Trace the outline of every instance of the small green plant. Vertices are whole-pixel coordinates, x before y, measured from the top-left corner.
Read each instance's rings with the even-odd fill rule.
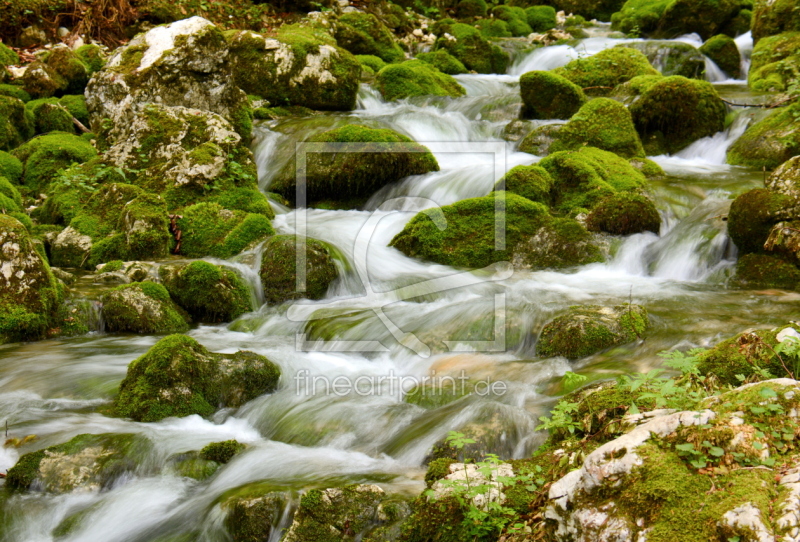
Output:
[[[577,412],[579,404],[561,400],[558,402],[552,411],[550,417],[544,416],[538,417],[542,423],[535,430],[565,430],[572,434],[577,430],[581,428],[580,422],[574,419],[572,414]]]
[[[562,378],[562,382],[566,391],[571,391],[577,388],[586,382],[588,378],[586,376],[571,372],[572,371],[567,371]]]

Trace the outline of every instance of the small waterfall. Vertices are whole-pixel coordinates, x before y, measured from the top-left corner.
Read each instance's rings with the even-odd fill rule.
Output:
[[[746,81],[748,75],[751,62],[751,58],[754,46],[752,35],[752,32],[748,32],[734,39],[741,56],[741,66],[740,70],[742,75],[742,79]]]
[[[731,78],[722,70],[719,67],[715,62],[706,56],[704,56],[705,64],[705,77],[706,81],[713,83],[717,83],[730,80]]]

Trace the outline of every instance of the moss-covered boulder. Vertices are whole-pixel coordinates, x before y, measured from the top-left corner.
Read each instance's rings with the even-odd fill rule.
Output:
[[[463,74],[468,72],[465,66],[460,61],[444,50],[440,49],[432,52],[421,53],[416,56],[416,59],[429,64],[444,74],[453,75]]]
[[[53,131],[57,131],[70,133],[74,132],[73,118],[70,112],[64,107],[57,104],[44,102],[36,105],[30,108],[34,116],[35,128],[37,134],[43,134]]]
[[[544,0],[541,3],[552,7],[559,11],[563,11],[567,14],[573,14],[582,16],[587,20],[595,19],[606,22],[610,21],[613,14],[619,11],[625,0]]]
[[[546,5],[535,5],[530,6],[525,9],[527,23],[531,28],[533,32],[543,33],[556,27],[557,23],[556,11],[554,7]]]
[[[165,265],[159,268],[159,277],[174,301],[191,315],[194,320],[202,322],[228,322],[253,309],[250,292],[245,282],[233,270],[203,261],[196,261],[186,265]]]
[[[597,204],[587,217],[586,224],[587,229],[591,231],[604,232],[616,235],[628,235],[648,231],[658,234],[660,229],[661,218],[652,201],[643,195],[629,192],[620,192],[604,199]]]
[[[534,71],[523,74],[520,78],[520,90],[523,103],[523,108],[521,114],[522,118],[543,119],[567,119],[576,113],[586,101],[586,97],[579,86],[564,78],[551,72],[541,71]]]
[[[87,68],[90,76],[102,69],[106,63],[107,57],[102,47],[96,44],[85,44],[74,50],[75,54],[84,64]]]
[[[480,19],[476,21],[475,26],[483,37],[488,39],[499,38],[509,38],[513,36],[506,21],[492,18]]]
[[[461,0],[457,3],[456,10],[456,14],[459,18],[464,19],[475,17],[483,17],[487,16],[488,6],[485,0]]]
[[[765,186],[768,190],[796,198],[800,198],[800,154],[788,160],[775,169],[765,181]]]
[[[364,54],[377,56],[389,63],[401,61],[405,56],[399,45],[395,42],[391,31],[372,14],[360,12],[351,12],[343,15],[338,20],[334,33],[338,45],[354,54]]]
[[[508,29],[512,36],[519,37],[527,36],[533,32],[532,28],[527,24],[527,15],[524,9],[518,6],[502,5],[503,4],[492,7],[491,14],[494,19],[506,22]]]
[[[447,25],[443,29],[444,33],[436,40],[435,49],[443,49],[461,62],[468,69],[480,73],[505,73],[509,60],[509,55],[497,46],[492,44],[480,34],[479,30],[468,24],[456,23]]]
[[[629,42],[615,46],[639,50],[645,55],[651,64],[664,76],[678,75],[690,78],[705,79],[705,60],[702,52],[690,44],[676,41],[660,40],[643,40],[645,41]]]
[[[5,151],[0,151],[0,175],[6,178],[16,184],[21,184],[24,169],[22,163],[19,159]]]
[[[122,285],[107,292],[102,296],[102,311],[107,330],[113,332],[129,332],[143,334],[159,333],[163,334],[187,331],[189,327],[189,317],[171,300],[168,292],[162,285],[151,282],[141,282]]]
[[[253,484],[227,492],[222,498],[220,506],[226,513],[224,525],[233,542],[259,542],[269,538],[277,530],[287,503],[287,494],[280,492],[271,491],[269,487],[265,488],[263,484]]]
[[[374,55],[356,55],[356,58],[360,64],[364,67],[369,68],[372,72],[376,73],[388,64],[380,58]]]
[[[554,209],[568,215],[572,215],[592,209],[605,198],[619,192],[628,192],[641,190],[646,184],[646,177],[626,160],[610,152],[590,147],[585,147],[577,151],[563,151],[551,154],[538,164],[549,172],[554,181],[551,192]]]
[[[717,64],[717,66],[732,78],[738,79],[740,75],[741,56],[735,41],[732,37],[723,34],[719,34],[707,40],[700,48],[700,52],[708,57]]]
[[[741,256],[736,264],[735,273],[731,283],[734,287],[749,289],[772,289],[797,290],[800,285],[800,270],[793,264],[779,257],[766,254],[751,254]]]
[[[332,256],[332,251],[326,244],[314,239],[305,239],[306,258],[305,285],[304,291],[298,291],[297,278],[297,266],[296,237],[291,235],[279,235],[271,238],[264,244],[260,274],[266,302],[274,304],[301,298],[316,299],[323,298],[332,282],[338,278],[339,272]]]
[[[26,103],[32,100],[30,95],[23,89],[19,86],[11,84],[0,84],[0,95],[14,97],[19,99]],[[2,76],[0,76],[0,80],[2,80]]]
[[[0,95],[0,151],[6,151],[11,150],[17,147],[34,135],[35,123],[32,113],[25,108],[25,103],[18,98],[4,95]]]
[[[747,378],[755,376],[763,378],[762,370],[775,377],[788,377],[784,360],[774,350],[778,343],[778,333],[792,326],[785,325],[774,329],[749,331],[744,332],[723,341],[701,354],[699,360],[699,369],[701,374],[710,376],[723,385],[738,385],[741,381],[740,376]]]
[[[647,311],[642,306],[625,304],[613,307],[589,306],[581,306],[571,307],[567,314],[558,317],[544,327],[537,342],[537,352],[539,356],[545,357],[562,356],[572,360],[583,358],[610,347],[631,342],[642,336],[649,326]]]
[[[83,94],[89,79],[89,69],[77,55],[68,47],[64,45],[59,45],[42,54],[39,58],[28,66],[22,78],[23,87],[32,97],[37,98],[70,94]]]
[[[241,31],[229,37],[231,67],[235,83],[249,95],[256,95],[267,100],[273,105],[296,105],[322,110],[351,110],[355,107],[361,72],[360,63],[351,53],[337,46],[335,40],[325,33],[293,25],[286,25],[275,40],[249,31]]]
[[[800,14],[798,12],[796,3],[791,0],[754,0],[752,30],[753,39],[757,44],[763,38],[780,34],[784,32],[789,32],[800,31]]]
[[[0,343],[23,340],[35,340],[44,336],[54,319],[62,296],[61,289],[49,266],[40,246],[36,245],[26,227],[16,219],[6,214],[0,214],[0,260],[3,270],[0,274]]]
[[[220,29],[202,17],[193,17],[164,26],[156,27],[134,38],[126,45],[118,49],[103,68],[93,76],[86,90],[87,103],[92,114],[92,129],[98,134],[108,118],[115,126],[123,127],[131,122],[133,116],[144,104],[157,103],[163,106],[179,106],[213,112],[226,119],[241,137],[249,137],[251,129],[250,109],[246,94],[237,86],[230,74],[228,45]]]
[[[176,221],[181,234],[179,244],[175,249],[181,254],[193,258],[212,256],[225,259],[231,257],[256,244],[274,233],[271,223],[264,215],[237,210],[229,210],[216,203],[201,203],[185,208],[182,212],[182,216]]]
[[[495,227],[496,215],[494,195],[464,200],[432,211],[418,213],[403,229],[389,244],[409,256],[457,267],[485,267],[495,262],[510,261],[516,266],[538,269],[570,267],[602,260],[602,255],[584,228],[570,219],[553,220],[546,206],[508,192],[504,196],[504,211],[499,211],[506,224],[505,249],[495,251]]]
[[[555,134],[554,139],[549,148],[549,152],[556,152],[566,150],[577,150],[585,146],[594,147],[614,153],[625,158],[644,157],[644,149],[634,126],[631,114],[626,107],[619,102],[608,98],[598,98],[588,102]]]
[[[5,177],[0,174],[0,212],[8,214],[22,211],[22,197],[18,189]]]
[[[800,31],[794,31],[768,37],[760,40],[753,50],[751,57],[751,65],[748,77],[749,84],[753,89],[763,91],[787,91],[796,81],[800,80]]]
[[[0,66],[16,65],[20,63],[20,58],[18,54],[10,48],[4,44],[0,42]]]
[[[76,436],[67,442],[23,455],[14,467],[9,470],[6,483],[10,487],[16,489],[28,489],[34,486],[50,493],[68,493],[74,491],[95,491],[109,487],[122,476],[136,471],[152,449],[152,445],[148,439],[140,435],[121,433],[85,434]]]
[[[270,393],[276,389],[280,375],[280,369],[265,357],[246,351],[240,351],[234,354],[216,354],[209,351],[192,338],[182,335],[171,335],[162,339],[142,356],[130,363],[126,376],[120,384],[120,392],[114,402],[114,409],[118,415],[145,422],[157,421],[170,416],[180,417],[195,414],[208,417],[221,407],[236,408],[263,394]]]
[[[342,208],[355,208],[363,204],[378,189],[410,175],[418,175],[438,170],[439,166],[435,158],[424,146],[416,144],[409,138],[389,129],[375,129],[357,125],[348,125],[310,137],[309,142],[334,144],[330,148],[335,151],[337,143],[349,144],[342,152],[307,153],[306,178],[306,205],[317,205],[321,204]],[[297,176],[293,160],[269,186],[269,190],[279,194],[291,202],[296,204],[297,188]],[[402,148],[392,153],[394,144],[401,144]]]
[[[609,48],[589,57],[573,60],[564,66],[552,71],[576,84],[590,94],[597,95],[607,94],[616,86],[638,76],[653,75],[659,75],[658,71],[652,66],[645,55],[637,50],[629,48]]]
[[[626,0],[621,9],[616,13],[612,15],[612,29],[626,33],[641,34],[651,34],[656,30],[659,21],[665,9],[674,0]]]
[[[549,173],[543,168],[537,165],[532,165],[528,166],[517,166],[508,171],[504,177],[498,181],[493,190],[502,190],[519,195],[529,200],[549,206],[551,202],[551,190],[553,185],[553,181]]]
[[[416,96],[445,96],[456,97],[463,96],[466,92],[462,86],[451,76],[441,72],[432,65],[420,60],[415,60],[397,64],[390,64],[380,70],[377,75],[376,86],[386,100],[396,100]],[[437,53],[428,53],[434,55]]]
[[[89,142],[73,134],[61,133],[53,133],[36,137],[14,150],[13,154],[24,164],[23,183],[26,187],[37,194],[47,189],[49,183],[53,181],[59,172],[74,163],[84,163],[97,156],[97,151]]]
[[[765,189],[754,189],[737,197],[731,205],[727,223],[729,236],[742,254],[764,252],[764,246],[774,225],[782,221],[792,219],[796,214],[796,201],[792,197]]]
[[[673,76],[660,80],[650,87],[630,108],[634,123],[648,155],[655,155],[667,153],[676,153],[698,139],[713,135],[724,129],[726,109],[715,88],[708,82]]]
[[[776,110],[763,119],[750,126],[745,132],[729,149],[727,155],[728,164],[771,169],[779,166],[794,156],[800,154],[800,123],[797,118],[800,113],[800,102],[796,102],[789,106]]]
[[[730,33],[734,37],[746,30],[740,21],[749,19],[752,2],[748,0],[627,0],[619,12],[612,16],[612,29],[630,33],[644,34],[651,37],[671,39],[685,34],[698,33],[704,40],[721,33]]]
[[[545,156],[550,153],[550,148],[563,124],[546,124],[537,127],[524,136],[519,143],[518,151],[540,156]]]

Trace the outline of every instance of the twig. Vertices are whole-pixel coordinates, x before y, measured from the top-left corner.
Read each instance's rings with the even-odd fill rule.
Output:
[[[778,102],[770,104],[741,104],[728,101],[724,99],[720,98],[723,102],[729,105],[737,107],[744,107],[763,108],[770,109],[782,106],[787,103],[795,100],[798,96],[790,96]]]
[[[74,125],[83,133],[90,133],[90,130],[77,119],[73,117],[72,120]]]
[[[614,88],[615,87],[601,86],[591,86],[593,87],[588,87],[581,89],[584,91],[589,90],[600,89],[613,90]]]

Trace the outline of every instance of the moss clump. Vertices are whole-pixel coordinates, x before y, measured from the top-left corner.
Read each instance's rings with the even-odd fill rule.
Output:
[[[712,376],[722,385],[739,385],[741,381],[737,374],[746,378],[756,376],[763,379],[762,371],[766,371],[774,377],[781,378],[787,376],[781,358],[775,354],[774,348],[778,345],[776,338],[777,333],[788,326],[784,326],[771,330],[760,330],[742,333],[732,338],[721,342],[701,355],[699,366],[701,374]]]
[[[616,86],[639,76],[650,75],[659,75],[658,71],[653,68],[644,54],[637,50],[628,48],[610,48],[584,59],[577,59],[570,62],[566,65],[553,71],[554,74],[559,75],[574,83],[583,89],[593,88],[587,93],[595,95],[607,94]]]
[[[20,59],[16,52],[11,49],[1,42],[0,43],[0,66],[16,65],[20,63]]]
[[[24,455],[8,473],[7,482],[8,486],[15,489],[29,489],[36,481],[46,491],[54,493],[65,493],[81,489],[85,490],[98,489],[107,487],[124,474],[136,470],[140,463],[152,449],[150,442],[140,435],[130,434],[108,433],[110,434],[82,434],[75,437],[68,442]]]
[[[373,55],[356,55],[356,58],[361,65],[369,68],[376,73],[386,66],[386,62],[383,61],[380,57]]]
[[[425,481],[427,486],[430,487],[437,481],[450,474],[450,465],[457,462],[455,459],[449,458],[439,458],[431,461],[428,466],[425,476]]]
[[[375,55],[389,63],[401,61],[404,57],[404,53],[398,44],[396,44],[390,30],[373,15],[369,13],[354,12],[345,14],[340,17],[334,33],[338,45],[354,54],[365,55]]]
[[[777,167],[794,156],[800,154],[800,132],[798,125],[797,117],[800,113],[800,102],[796,102],[788,107],[779,109],[760,121],[750,126],[745,132],[728,150],[727,159],[728,164],[771,169]]]
[[[422,61],[410,61],[400,64],[389,64],[378,72],[376,84],[378,89],[386,100],[396,100],[416,96],[444,96],[457,97],[462,96],[466,93],[459,83],[449,75],[441,72],[430,64]]]
[[[286,506],[287,499],[285,494],[272,491],[271,486],[263,487],[267,484],[254,484],[234,490],[230,496],[224,497],[221,506],[227,513],[224,524],[233,542],[260,542],[277,530],[281,518]]]
[[[752,33],[754,41],[758,44],[763,38],[780,34],[785,32],[800,31],[800,14],[797,9],[797,4],[791,0],[757,0],[754,2],[752,26]]]
[[[31,100],[31,97],[25,90],[18,86],[9,84],[0,84],[0,95],[13,97],[27,103]]]
[[[24,165],[23,183],[29,189],[38,193],[45,190],[58,172],[68,167],[73,163],[83,163],[97,156],[97,152],[91,144],[77,136],[65,133],[51,133],[33,139],[16,149],[13,153]]]
[[[416,59],[431,65],[442,73],[450,75],[455,75],[467,73],[467,69],[461,62],[446,51],[441,49],[433,52],[421,53],[416,56]]]
[[[310,138],[310,142],[351,144],[345,152],[309,153],[307,157],[306,178],[306,205],[313,205],[321,202],[332,201],[345,208],[353,208],[363,204],[377,189],[411,175],[418,175],[438,170],[439,166],[435,158],[424,146],[416,144],[409,138],[389,129],[374,129],[356,125],[349,125],[322,133]],[[297,191],[295,164],[293,160],[270,185],[269,190],[277,193],[296,204]],[[394,143],[405,143],[405,152],[392,152]]]
[[[268,219],[262,215],[225,209],[216,203],[201,203],[184,209],[182,218],[178,220],[178,226],[182,233],[180,248],[180,253],[189,257],[198,257],[213,256],[224,259],[234,256],[253,244],[275,233]]]
[[[445,50],[461,62],[467,69],[482,73],[505,73],[509,58],[507,54],[498,47],[490,43],[481,35],[479,30],[469,25],[460,23],[448,24],[441,30],[448,33],[451,37],[444,36],[441,32],[434,31],[439,37],[435,44],[435,50],[441,49]]]
[[[142,282],[123,285],[115,288],[104,294],[102,298],[103,308],[103,315],[107,330],[113,332],[130,332],[142,334],[165,333],[174,333],[188,330],[189,317],[171,301],[167,291],[162,285],[150,282]]]
[[[723,34],[712,37],[700,47],[700,51],[714,62],[727,74],[733,78],[739,78],[740,73],[741,57],[737,46],[732,37]]]
[[[571,216],[588,209],[594,208],[600,201],[617,192],[627,192],[641,190],[647,182],[642,173],[630,165],[628,161],[612,153],[591,147],[584,147],[578,151],[563,151],[551,154],[538,164],[549,172],[554,181],[552,192],[554,209],[560,212]]]
[[[649,325],[647,313],[643,307],[627,304],[614,307],[586,306],[571,307],[568,313],[558,317],[546,325],[540,334],[537,344],[537,353],[544,357],[562,356],[572,360],[583,358],[613,346],[628,343],[642,336]]]
[[[88,69],[90,76],[99,71],[104,67],[106,60],[101,47],[95,44],[85,44],[75,50],[75,54],[84,64]]]
[[[224,441],[211,443],[205,446],[200,452],[201,459],[212,461],[221,464],[226,464],[236,455],[245,450],[246,446],[235,440]]]
[[[769,91],[786,91],[800,76],[800,31],[794,31],[764,38],[758,42],[753,51],[751,58],[751,65],[748,77],[749,84],[754,90]]]
[[[38,103],[33,106],[31,101],[29,107],[34,116],[36,133],[42,134],[54,131],[70,133],[74,133],[74,127],[71,113],[65,108],[57,104],[49,103]]]
[[[585,146],[594,147],[611,152],[626,158],[645,157],[644,149],[634,126],[631,114],[625,106],[615,100],[607,98],[598,98],[588,102],[558,131],[549,149],[550,153],[565,150],[577,150]]]
[[[683,34],[698,33],[704,40],[717,34],[734,32],[743,30],[740,19],[747,20],[752,3],[747,1],[731,0],[627,0],[619,12],[611,15],[612,29],[628,33],[641,34],[659,38],[674,38]]]
[[[526,20],[533,32],[543,33],[555,27],[557,23],[556,18],[556,12],[555,7],[543,5],[541,6],[531,6],[525,9]]]
[[[597,205],[589,214],[586,221],[587,228],[591,231],[606,232],[615,235],[627,235],[649,231],[657,234],[660,228],[661,218],[652,201],[643,195],[626,192],[622,192],[610,196],[600,201]]]
[[[460,0],[456,7],[456,14],[461,19],[466,19],[474,17],[485,17],[487,14],[488,6],[485,0]]]
[[[740,288],[753,289],[761,289],[772,288],[788,290],[797,290],[800,285],[800,270],[794,265],[775,256],[762,254],[745,254],[737,261],[735,275],[732,280],[732,285]]]
[[[118,415],[145,422],[156,421],[172,416],[180,417],[195,414],[208,417],[219,407],[238,407],[257,396],[275,391],[281,371],[265,357],[243,351],[231,355],[213,354],[192,338],[182,335],[171,335],[162,339],[143,355],[130,364],[125,378],[120,385],[120,392],[114,402],[114,408]]]
[[[627,42],[615,46],[618,47],[625,47],[639,50],[647,57],[651,64],[665,76],[679,75],[690,78],[705,79],[705,58],[701,52],[691,44],[668,40],[642,40],[644,41]],[[641,76],[645,77],[656,77],[654,76]]]
[[[524,73],[520,78],[520,91],[523,102],[522,117],[537,119],[567,119],[576,113],[587,100],[581,88],[565,78],[550,72],[538,71]]]
[[[204,261],[196,261],[184,266],[162,266],[159,270],[160,278],[173,300],[190,314],[194,320],[213,323],[230,321],[253,309],[249,289],[243,280],[233,271],[227,268],[214,265]]]
[[[497,19],[481,19],[476,22],[475,26],[479,29],[481,35],[487,39],[498,38],[508,38],[513,36],[512,32],[509,29],[508,25],[505,21]]]
[[[51,96],[61,96],[67,94],[83,94],[89,79],[89,69],[69,47],[63,46],[57,46],[29,65],[22,77],[22,82],[25,90],[35,98],[43,98]]]
[[[732,204],[728,216],[728,234],[742,254],[764,252],[764,244],[769,236],[770,231],[774,225],[787,217],[785,211],[791,208],[794,200],[789,196],[764,189],[754,189],[737,197]]]
[[[656,155],[666,153],[676,153],[698,139],[712,135],[724,129],[726,109],[715,88],[710,83],[677,76],[671,76],[658,81],[643,94],[630,108],[634,123],[648,155]]]
[[[297,292],[296,247],[296,237],[288,235],[279,235],[271,238],[265,243],[260,272],[266,302],[273,304],[300,298],[317,299],[323,298],[332,282],[339,277],[339,273],[329,248],[321,242],[313,239],[305,239],[306,257],[305,291]]]
[[[505,21],[511,34],[516,37],[529,35],[533,31],[527,22],[527,15],[524,9],[516,6],[499,5],[492,8],[492,16],[496,19]]]
[[[11,150],[17,147],[34,135],[34,120],[32,115],[25,107],[25,103],[21,100],[15,97],[0,95],[0,150]]]
[[[551,197],[550,192],[553,185],[553,181],[549,173],[543,168],[537,165],[529,166],[517,166],[508,171],[504,177],[495,185],[494,190],[502,190],[519,195],[529,200],[549,206],[551,202]]]

